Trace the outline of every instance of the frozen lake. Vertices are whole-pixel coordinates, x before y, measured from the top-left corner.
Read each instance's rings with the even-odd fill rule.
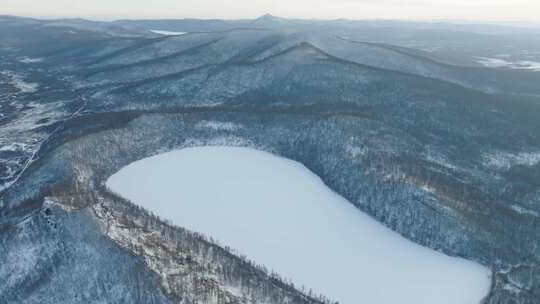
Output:
[[[370,303],[387,304],[403,303],[426,304],[477,304],[490,290],[490,271],[481,265],[458,258],[453,258],[410,242],[360,211],[330,189],[315,175],[299,163],[263,152],[246,148],[218,147],[202,147],[185,149],[152,157],[130,164],[108,179],[107,186],[114,191],[175,224],[210,236],[235,249],[249,258],[291,279],[297,287],[303,285],[344,304]]]
[[[187,33],[185,32],[176,32],[172,31],[154,30],[150,30],[150,32],[157,34],[168,36],[177,36],[182,35]]]

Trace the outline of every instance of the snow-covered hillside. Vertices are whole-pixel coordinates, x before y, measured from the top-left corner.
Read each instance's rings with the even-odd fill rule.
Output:
[[[493,271],[490,291],[484,303],[537,304],[540,297],[540,128],[540,73],[531,70],[540,60],[540,34],[511,28],[443,27],[437,24],[407,25],[401,22],[373,22],[285,20],[270,16],[252,20],[151,20],[104,22],[80,20],[45,20],[0,16],[0,262],[0,280],[0,303],[167,303],[242,304],[332,304],[312,282],[297,281],[315,289],[311,292],[289,284],[255,262],[279,269],[226,238],[221,241],[253,259],[251,263],[202,236],[174,226],[107,191],[103,184],[111,175],[133,162],[163,153],[196,146],[243,146],[266,151],[301,163],[355,207],[416,244],[481,264]],[[345,259],[334,255],[311,267],[314,278]],[[500,59],[498,69],[482,65],[482,58]],[[183,35],[161,35],[150,30],[187,32]],[[323,248],[336,248],[336,241],[324,244],[323,234],[319,236]],[[282,207],[279,220],[293,213]],[[362,282],[360,269],[350,282]],[[381,275],[388,287],[394,275]],[[317,255],[315,248],[307,256]]]

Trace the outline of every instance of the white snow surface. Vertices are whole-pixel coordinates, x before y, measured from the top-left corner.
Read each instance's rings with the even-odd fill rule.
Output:
[[[32,93],[36,92],[39,86],[39,84],[38,83],[34,83],[26,82],[23,76],[20,75],[8,70],[2,70],[4,71],[0,71],[0,75],[1,74],[5,75],[11,78],[11,84],[15,87],[22,93]]]
[[[106,181],[109,189],[180,226],[208,235],[294,282],[296,286],[304,286],[344,304],[368,303],[463,304],[478,304],[489,291],[491,271],[480,265],[463,259],[450,257],[407,240],[360,211],[342,197],[333,192],[315,175],[300,163],[249,148],[231,147],[195,147],[162,154],[135,162],[125,167]]]
[[[521,60],[513,62],[498,58],[478,57],[476,61],[486,67],[493,68],[504,68],[522,70],[528,70],[538,72],[540,72],[540,62],[525,60]]]
[[[168,36],[176,36],[186,34],[186,32],[178,32],[172,31],[154,30],[150,30],[150,32],[157,34]]]
[[[38,63],[43,62],[43,58],[36,58],[28,57],[24,57],[19,60],[19,61],[23,63],[29,64],[34,63]]]
[[[206,121],[205,120],[198,122],[195,126],[195,128],[200,129],[212,129],[218,131],[235,131],[242,128],[242,126],[240,125],[229,122],[210,121]]]
[[[523,166],[530,166],[528,167],[536,166],[540,161],[540,151],[534,151],[520,152],[516,153],[503,151],[493,151],[482,155],[483,161],[486,166],[496,169],[501,170],[507,170],[514,166],[520,165]]]

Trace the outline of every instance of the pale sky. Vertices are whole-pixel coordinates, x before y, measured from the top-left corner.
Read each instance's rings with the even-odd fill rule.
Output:
[[[266,13],[284,17],[330,19],[338,18],[359,19],[419,19],[426,20],[449,19],[494,21],[517,21],[540,22],[540,0],[231,0],[227,1],[213,0],[0,0],[0,14],[5,14],[40,17],[80,17],[98,19],[137,18],[222,18],[226,19],[243,18],[253,18]]]

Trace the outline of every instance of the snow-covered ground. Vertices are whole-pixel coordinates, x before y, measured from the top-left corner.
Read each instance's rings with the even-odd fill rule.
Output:
[[[110,189],[180,226],[208,235],[242,254],[293,281],[296,286],[304,286],[345,304],[368,303],[399,303],[478,304],[490,289],[490,270],[473,262],[447,256],[409,241],[375,221],[328,188],[320,179],[299,163],[264,152],[246,148],[220,147],[185,148],[184,149],[151,157],[131,164],[109,178],[106,184]]]
[[[36,92],[38,87],[39,87],[39,84],[35,83],[26,82],[24,78],[20,75],[13,72],[12,71],[4,70],[5,71],[0,71],[0,74],[7,76],[11,78],[11,84],[15,87],[22,93],[32,93]]]
[[[34,63],[38,63],[43,62],[43,58],[36,58],[28,57],[24,57],[18,60],[20,61],[20,62],[28,64]]]
[[[240,125],[229,122],[209,121],[204,120],[199,122],[195,125],[195,128],[200,129],[205,129],[209,128],[210,129],[217,130],[234,131],[242,128],[242,126]]]
[[[176,36],[186,34],[186,32],[176,32],[172,31],[154,30],[150,30],[150,32],[157,34],[169,36]]]
[[[536,151],[522,152],[515,153],[502,151],[494,151],[492,152],[484,153],[482,156],[484,164],[489,167],[499,170],[507,170],[514,166],[527,166],[531,167],[537,165],[540,161],[540,151]]]
[[[540,62],[524,60],[516,61],[514,62],[499,58],[478,57],[477,62],[481,64],[486,67],[495,68],[504,68],[511,69],[528,70],[538,72],[540,72]]]

